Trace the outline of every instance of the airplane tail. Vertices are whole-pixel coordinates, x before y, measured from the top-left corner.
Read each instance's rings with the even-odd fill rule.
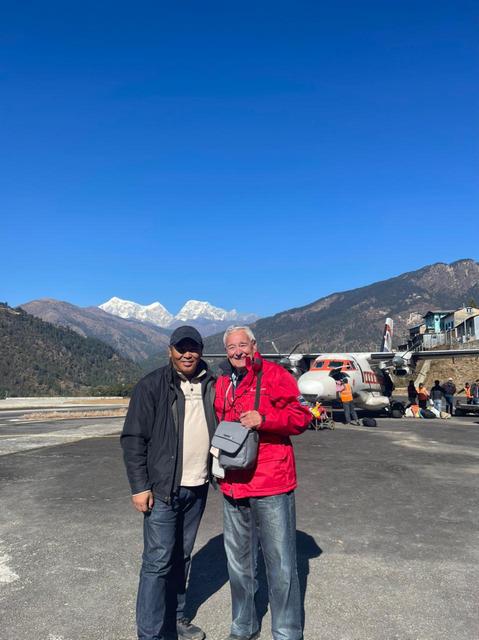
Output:
[[[391,318],[387,318],[385,323],[383,336],[380,351],[383,352],[391,352],[392,350],[393,323],[393,321]]]

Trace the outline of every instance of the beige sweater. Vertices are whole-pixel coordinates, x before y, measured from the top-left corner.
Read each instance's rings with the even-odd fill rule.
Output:
[[[181,388],[185,398],[185,412],[183,441],[181,486],[198,486],[206,483],[208,479],[208,460],[210,444],[210,440],[203,402],[201,384],[201,378],[204,374],[204,370],[199,376],[188,380],[180,372]]]

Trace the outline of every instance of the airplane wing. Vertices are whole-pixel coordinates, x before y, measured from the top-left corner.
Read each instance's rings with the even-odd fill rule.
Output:
[[[440,350],[424,351],[412,352],[412,358],[415,360],[422,360],[440,358],[461,357],[470,356],[474,356],[479,357],[479,349],[457,349],[455,350]]]
[[[280,360],[286,358],[290,358],[291,354],[283,353],[285,354],[277,353],[261,353],[262,357],[269,360]],[[294,354],[294,358],[299,360],[304,357],[305,358],[310,359],[318,357],[325,354],[319,353],[298,353]],[[202,357],[205,358],[221,358],[225,359],[227,356],[225,352],[221,354],[203,354]],[[391,356],[391,352],[386,355]]]
[[[369,354],[368,359],[372,361],[387,361],[397,357],[410,359],[415,361],[433,359],[458,357],[475,356],[479,357],[479,349],[453,349],[449,350],[434,350],[405,352],[375,352]]]
[[[261,353],[262,357],[269,359],[280,359],[284,357],[287,357],[287,354],[265,354]],[[227,354],[223,353],[219,354],[215,353],[211,354],[207,353],[202,355],[203,358],[223,358],[223,359],[227,358]]]
[[[320,352],[314,353],[304,353],[298,352],[300,353],[289,354],[285,353],[283,354],[273,353],[275,354],[269,353],[266,354],[262,353],[261,354],[264,358],[271,359],[279,359],[288,358],[292,357],[298,359],[305,358],[310,359],[325,355]]]

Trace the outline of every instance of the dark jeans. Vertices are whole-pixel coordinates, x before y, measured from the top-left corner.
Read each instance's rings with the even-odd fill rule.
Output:
[[[454,399],[453,395],[447,394],[445,394],[446,407],[446,411],[450,414],[453,415]]]
[[[240,636],[249,636],[256,632],[259,626],[255,604],[255,595],[258,587],[257,578],[258,541],[261,545],[267,577],[272,624],[272,635],[274,640],[302,640],[301,605],[296,555],[296,528],[294,492],[277,495],[236,500],[224,495],[224,541],[228,564],[228,569],[232,599],[232,620],[231,633]]]
[[[144,551],[137,600],[137,619],[138,639],[143,640],[162,640],[164,633],[176,631],[176,619],[183,617],[186,597],[186,585],[190,563],[190,559],[199,525],[206,503],[208,484],[197,487],[180,487],[179,494],[173,497],[171,504],[167,504],[156,497],[152,511],[144,516]]]
[[[344,412],[345,422],[348,423],[352,422],[353,420],[357,422],[358,421],[358,417],[355,408],[354,404],[351,400],[351,402],[343,402],[343,408]]]

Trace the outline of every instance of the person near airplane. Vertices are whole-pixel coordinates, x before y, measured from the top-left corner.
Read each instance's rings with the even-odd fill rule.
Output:
[[[410,380],[407,389],[408,397],[408,401],[410,405],[412,405],[416,404],[417,398],[417,390],[416,388],[413,380]]]
[[[429,394],[424,384],[425,383],[419,383],[418,389],[417,392],[417,400],[418,404],[421,409],[426,409],[429,398]]]
[[[440,381],[435,379],[433,386],[430,391],[430,397],[433,403],[436,410],[440,412],[442,411],[442,401],[445,396],[445,391],[444,387],[440,385]]]
[[[451,415],[453,415],[454,409],[454,395],[456,392],[456,387],[451,376],[446,383],[445,382],[443,386],[446,403],[446,411]]]
[[[175,329],[170,338],[170,363],[152,372],[140,380],[133,391],[121,438],[124,459],[132,493],[132,502],[135,509],[143,514],[144,550],[137,599],[136,617],[139,640],[203,640],[206,634],[185,616],[185,594],[191,554],[202,515],[205,507],[210,477],[210,441],[216,427],[216,418],[213,405],[214,395],[214,378],[201,358],[203,346],[201,335],[194,327],[184,325]]]
[[[472,392],[471,390],[471,386],[469,382],[466,382],[464,386],[464,390],[466,398],[466,403],[468,404],[472,404],[473,400]]]
[[[471,386],[469,382],[465,382],[463,387],[458,393],[458,395],[465,392],[466,402],[469,405],[473,403],[473,397],[472,395]]]
[[[479,405],[479,379],[475,379],[477,380],[471,385],[471,389],[472,403],[474,405]]]
[[[301,600],[297,570],[295,504],[294,491],[297,485],[294,454],[290,436],[298,435],[307,429],[312,417],[309,407],[301,401],[297,384],[292,375],[280,366],[264,359],[257,351],[255,336],[249,328],[236,326],[228,328],[223,337],[227,358],[223,368],[225,373],[217,380],[215,406],[218,419],[239,422],[246,428],[258,430],[259,438],[258,456],[256,466],[248,470],[226,470],[224,478],[218,480],[224,499],[224,540],[232,598],[232,619],[231,632],[227,640],[251,640],[259,636],[259,623],[256,610],[255,595],[258,587],[256,572],[258,549],[260,543],[265,564],[271,612],[272,634],[274,640],[299,640],[303,638],[301,618]],[[260,375],[260,393],[258,410],[254,410],[257,382]]]
[[[347,378],[343,378],[339,385],[337,387],[338,394],[341,401],[344,413],[345,423],[350,424],[360,425],[354,404],[351,386]]]

